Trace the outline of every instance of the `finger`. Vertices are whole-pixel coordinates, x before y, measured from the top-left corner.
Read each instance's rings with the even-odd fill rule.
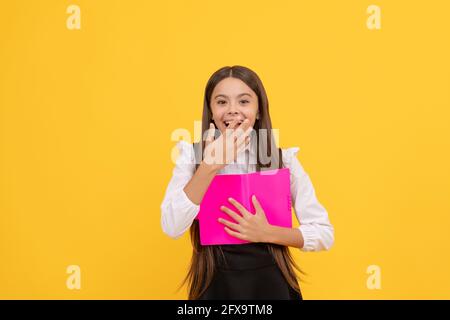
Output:
[[[240,212],[244,217],[249,217],[250,214],[244,206],[242,206],[239,202],[232,198],[228,198],[229,202],[233,204]]]
[[[224,227],[226,232],[232,236],[238,238],[242,240],[247,240],[247,237],[244,235],[238,232],[233,231],[227,227],[226,226]]]
[[[253,127],[249,126],[249,124],[246,126],[244,126],[244,123],[236,129],[234,131],[235,140],[239,141],[240,140],[245,141],[245,137],[246,137],[250,136],[253,130],[254,130]],[[248,123],[250,122],[246,119],[246,120]]]
[[[236,221],[239,223],[245,222],[244,221],[243,217],[238,214],[230,209],[224,206],[223,205],[220,209],[226,213]]]
[[[246,150],[248,145],[249,141],[246,140],[248,139],[241,139],[237,144],[237,154],[240,154]]]
[[[230,228],[234,230],[239,231],[241,230],[241,226],[240,225],[227,220],[222,218],[219,218],[218,221],[223,224],[224,224]]]
[[[236,128],[236,123],[237,125],[238,121],[237,119],[230,124],[226,131],[226,139],[228,143],[234,143],[244,139],[245,136],[249,136],[252,132],[253,128],[249,126],[249,121],[250,120],[246,119]]]
[[[207,135],[205,142],[205,147],[207,147],[214,139],[215,128],[213,123],[210,123],[210,124]]]
[[[242,154],[247,148],[247,146],[248,144],[241,142],[240,144],[239,142],[237,149],[236,154]]]
[[[263,209],[255,195],[253,195],[252,198],[252,202],[254,206],[256,213],[262,213],[264,212]]]
[[[244,119],[244,120],[239,127],[244,130],[246,130],[248,127],[249,129],[250,123],[249,119],[245,118],[247,119]]]
[[[232,123],[231,123],[229,127],[233,129],[235,129],[237,126],[238,128],[239,118],[235,118],[237,119],[234,119]]]
[[[233,134],[234,130],[233,130],[237,123],[237,119],[234,119],[225,130],[224,148],[227,149],[229,149],[234,143],[234,136]]]
[[[247,146],[250,142],[250,135],[252,132],[253,128],[248,128],[245,132],[237,137],[237,142],[239,148],[242,145]]]
[[[248,119],[244,119],[243,123],[236,129],[237,124],[239,121],[239,119],[235,119],[228,127],[226,132],[226,150],[230,150],[228,151],[233,153],[226,157],[231,161],[232,159],[236,160],[237,155],[241,152],[241,144],[245,144],[245,134],[250,134],[252,128],[246,131],[242,130],[242,124],[250,122]]]
[[[248,127],[249,121],[248,119],[244,119],[244,120],[240,125],[236,125],[238,122],[238,120],[236,120],[236,123],[233,131],[237,133],[238,132],[242,134]]]
[[[226,130],[226,135],[229,136],[233,134],[234,130],[237,125],[238,121],[238,119],[234,119],[229,125],[226,129],[225,132]]]

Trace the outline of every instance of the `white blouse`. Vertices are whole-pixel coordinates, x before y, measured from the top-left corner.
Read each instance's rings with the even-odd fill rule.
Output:
[[[334,229],[329,220],[327,211],[320,203],[316,197],[314,188],[309,177],[296,157],[299,147],[282,149],[283,164],[290,169],[291,191],[292,203],[304,240],[304,245],[300,250],[305,251],[314,251],[329,250],[334,242]],[[173,175],[168,185],[161,207],[161,224],[163,232],[174,239],[180,238],[188,230],[200,209],[200,205],[196,205],[188,198],[183,189],[192,177],[195,171],[195,158],[193,145],[182,140],[176,144],[180,152],[173,171]],[[247,148],[245,161],[237,161],[229,164],[219,171],[218,174],[231,174],[256,172],[256,167],[253,160],[250,165],[248,153],[255,154]]]

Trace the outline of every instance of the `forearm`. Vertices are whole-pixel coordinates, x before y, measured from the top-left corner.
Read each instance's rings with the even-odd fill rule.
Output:
[[[282,227],[271,225],[269,228],[267,242],[273,243],[286,246],[290,246],[299,248],[303,248],[304,244],[304,241],[302,233],[298,228],[290,228]]]
[[[209,165],[202,161],[199,166],[195,173],[191,179],[186,185],[183,189],[189,199],[194,203],[198,205],[201,201],[209,186],[212,180],[216,174],[219,169],[216,165]]]

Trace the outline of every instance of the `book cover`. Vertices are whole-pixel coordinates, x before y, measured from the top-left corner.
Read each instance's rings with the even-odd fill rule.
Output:
[[[224,229],[224,225],[217,221],[219,217],[236,223],[229,215],[219,209],[222,205],[227,207],[240,214],[238,210],[228,201],[229,196],[233,198],[243,205],[248,211],[254,214],[255,210],[251,199],[252,195],[256,196],[265,212],[269,224],[292,228],[292,212],[290,188],[290,173],[289,168],[283,168],[274,170],[242,174],[228,174],[216,175],[212,181],[200,204],[200,210],[196,218],[199,220],[200,232],[200,241],[202,245],[237,244],[249,243],[248,242],[234,237],[228,234]]]

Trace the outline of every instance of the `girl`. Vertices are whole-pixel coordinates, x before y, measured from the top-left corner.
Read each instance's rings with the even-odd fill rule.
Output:
[[[202,123],[202,141],[192,145],[182,140],[177,143],[180,152],[161,207],[161,223],[163,231],[172,238],[179,238],[189,227],[193,250],[190,268],[181,286],[188,282],[189,299],[302,299],[295,269],[302,273],[290,254],[288,246],[297,247],[304,251],[328,250],[334,244],[334,230],[329,220],[327,212],[317,199],[309,177],[296,157],[299,148],[276,149],[273,136],[268,101],[262,82],[255,72],[243,66],[234,66],[220,68],[210,77],[205,90]],[[200,209],[199,205],[210,183],[216,174],[248,173],[258,171],[271,170],[287,166],[290,170],[292,202],[300,228],[286,228],[270,225],[267,221],[264,211],[256,198],[252,197],[254,214],[233,199],[221,208],[234,222],[221,219],[225,231],[231,235],[250,242],[244,244],[201,246],[199,238],[199,223],[195,218]],[[268,132],[265,137],[260,137],[259,130]],[[258,134],[249,136],[250,130]]]

